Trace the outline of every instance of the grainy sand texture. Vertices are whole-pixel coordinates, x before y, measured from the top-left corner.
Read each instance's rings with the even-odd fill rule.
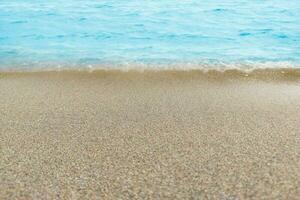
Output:
[[[9,73],[0,73],[0,199],[300,199],[300,82],[295,75],[278,75],[274,79],[271,72],[265,79],[260,74],[218,73],[207,74],[198,72],[121,72],[113,71],[81,72],[63,72]]]

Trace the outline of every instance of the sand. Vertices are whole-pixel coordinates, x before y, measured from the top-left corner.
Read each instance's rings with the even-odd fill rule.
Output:
[[[296,77],[281,76],[273,79],[271,75],[263,80],[259,75],[233,74],[223,75],[217,74],[207,75],[195,72],[108,72],[100,71],[91,73],[90,72],[0,73],[0,199],[300,199],[300,80]]]

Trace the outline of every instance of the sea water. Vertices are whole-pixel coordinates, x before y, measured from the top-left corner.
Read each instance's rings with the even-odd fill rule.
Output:
[[[215,63],[235,63],[241,65],[245,63],[270,63],[274,66],[279,63],[284,63],[294,66],[300,63],[300,0],[230,0],[214,1],[184,0],[180,1],[168,0],[149,0],[145,1],[135,0],[38,0],[0,0],[0,69],[45,68],[46,66],[56,68],[63,66],[71,66],[81,68],[105,65],[110,67],[126,64],[140,63],[147,67],[169,65],[180,63],[182,67],[191,63],[197,65]]]

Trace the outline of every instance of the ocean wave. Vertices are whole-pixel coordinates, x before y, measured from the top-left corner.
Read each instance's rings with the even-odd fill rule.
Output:
[[[66,63],[61,64],[55,63],[32,63],[34,62],[28,63],[16,64],[0,65],[0,71],[4,72],[11,71],[54,71],[92,71],[103,70],[108,71],[112,70],[125,71],[123,72],[130,71],[194,71],[201,71],[205,72],[216,71],[220,72],[233,71],[239,71],[245,73],[250,73],[254,71],[261,71],[265,70],[270,71],[289,71],[293,70],[298,71],[300,70],[300,64],[291,62],[252,62],[252,61],[232,63],[220,62],[209,62],[195,63],[191,62],[177,63],[149,63],[137,62],[107,63],[103,62],[101,65],[102,60],[96,59],[85,59],[78,63],[74,64]]]
[[[90,0],[83,1],[79,4],[74,4],[73,0],[38,2],[34,0],[29,0],[25,2],[17,0],[2,0],[0,4],[1,11],[0,26],[0,69],[3,63],[22,62],[29,63],[33,60],[42,63],[56,61],[76,63],[79,59],[83,60],[87,57],[111,61],[117,58],[122,58],[121,61],[137,61],[152,60],[156,61],[162,59],[174,61],[201,61],[205,59],[225,60],[229,62],[238,60],[273,61],[294,60],[300,62],[300,34],[298,24],[300,4],[297,0],[275,2],[267,1],[261,2],[229,0],[223,2],[199,1],[194,0],[176,2],[170,0],[162,1],[148,1],[142,4],[134,0],[124,1],[105,1],[97,2]],[[14,56],[6,52],[11,50],[17,51]],[[196,68],[202,67],[200,63]],[[184,68],[189,67],[184,63]]]

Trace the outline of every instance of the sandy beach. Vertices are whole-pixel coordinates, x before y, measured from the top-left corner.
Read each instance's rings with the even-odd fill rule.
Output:
[[[9,73],[0,73],[0,199],[299,199],[300,195],[300,79],[298,75],[286,73],[264,76],[259,73],[243,74],[236,72],[207,74],[194,72],[122,72],[114,71],[78,72],[63,72]]]

